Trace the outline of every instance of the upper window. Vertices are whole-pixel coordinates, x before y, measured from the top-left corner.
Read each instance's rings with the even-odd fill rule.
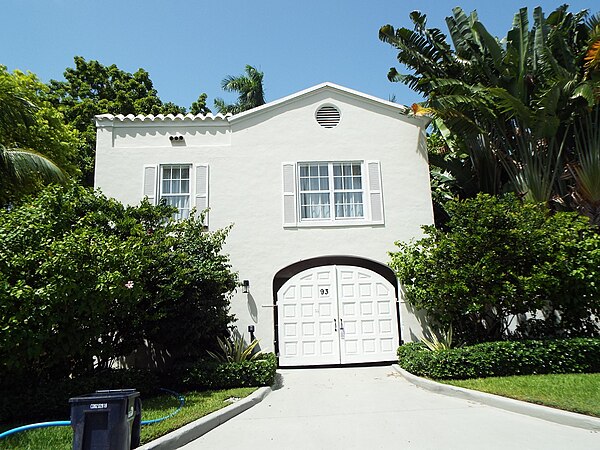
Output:
[[[326,220],[364,219],[363,172],[361,162],[330,162],[328,163],[303,163],[298,165],[299,171],[299,197],[300,221]]]
[[[191,196],[190,185],[190,179],[191,165],[162,165],[160,168],[160,198],[165,200],[167,204],[174,206],[179,210],[174,215],[174,219],[178,220],[188,218],[190,211]]]

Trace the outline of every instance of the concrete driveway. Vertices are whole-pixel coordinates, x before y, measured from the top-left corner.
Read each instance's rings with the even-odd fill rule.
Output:
[[[242,450],[375,449],[544,449],[592,450],[600,448],[600,433],[553,423],[464,400],[433,393],[417,387],[408,382],[391,367],[359,367],[361,368],[295,369],[279,370],[282,384],[259,404],[181,448],[188,450],[213,449]]]

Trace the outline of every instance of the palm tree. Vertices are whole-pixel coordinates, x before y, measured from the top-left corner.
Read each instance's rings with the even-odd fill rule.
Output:
[[[0,205],[4,205],[21,194],[28,192],[40,182],[63,182],[66,178],[62,170],[46,157],[32,150],[19,148],[17,143],[11,141],[11,129],[19,124],[29,126],[35,124],[35,112],[37,107],[19,91],[18,85],[4,67],[0,65]]]
[[[219,113],[229,113],[236,114],[256,107],[265,104],[263,81],[264,74],[250,65],[245,65],[245,75],[233,76],[228,76],[222,80],[222,89],[228,92],[238,92],[238,101],[233,104],[226,104],[223,99],[217,98],[213,101]]]

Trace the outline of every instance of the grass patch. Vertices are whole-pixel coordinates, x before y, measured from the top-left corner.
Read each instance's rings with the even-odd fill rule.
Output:
[[[485,392],[574,412],[600,417],[600,373],[591,374],[556,374],[498,377],[481,378],[462,380],[438,380],[438,381],[456,386]]]
[[[185,394],[185,405],[179,413],[171,418],[162,422],[143,426],[141,432],[141,440],[143,444],[151,441],[230,404],[224,401],[233,397],[240,398],[248,396],[258,388],[236,388],[226,390],[199,392],[190,392]],[[72,431],[70,427],[51,427],[53,428],[37,429],[19,433],[0,440],[0,449],[38,450],[42,449],[49,450],[72,450]],[[157,397],[143,400],[142,411],[142,420],[150,420],[159,418],[167,415],[175,410],[179,404],[178,400],[169,394]],[[22,425],[23,424],[1,424],[0,430],[4,431]]]

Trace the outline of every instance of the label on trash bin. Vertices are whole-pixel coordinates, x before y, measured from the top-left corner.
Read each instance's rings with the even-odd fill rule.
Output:
[[[106,403],[93,403],[91,404],[90,405],[90,409],[104,409],[108,407],[108,404]]]

